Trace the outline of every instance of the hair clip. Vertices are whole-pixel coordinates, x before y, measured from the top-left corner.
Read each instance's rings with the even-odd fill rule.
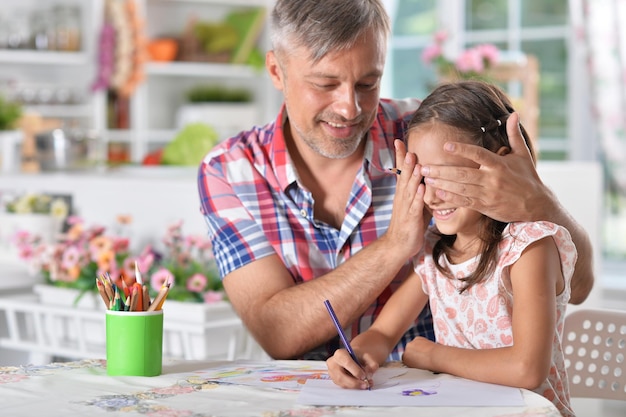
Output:
[[[487,129],[491,130],[497,128],[491,122],[487,127],[481,126],[480,128],[483,133],[486,133]],[[499,119],[495,119],[496,124],[497,122],[497,127],[501,127],[502,125],[502,121]]]

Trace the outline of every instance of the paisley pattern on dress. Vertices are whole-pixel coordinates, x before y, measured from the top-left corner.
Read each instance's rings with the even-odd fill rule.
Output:
[[[498,254],[498,262],[494,274],[459,295],[459,289],[462,283],[458,279],[466,276],[476,268],[478,257],[466,261],[460,264],[450,264],[447,259],[440,260],[451,270],[455,279],[449,279],[436,269],[432,254],[433,245],[439,238],[433,225],[428,231],[423,251],[418,256],[415,270],[421,277],[424,290],[429,295],[434,324],[436,340],[441,344],[463,348],[476,349],[489,349],[512,346],[514,342],[512,331],[513,296],[511,289],[509,267],[519,259],[523,251],[532,243],[549,236],[553,238],[558,248],[565,282],[565,289],[557,297],[556,331],[553,340],[551,367],[549,375],[542,385],[534,391],[553,401],[564,416],[573,416],[569,402],[569,391],[561,342],[564,318],[567,304],[570,297],[570,283],[577,257],[576,249],[567,230],[561,226],[548,222],[521,222],[509,224],[503,232],[503,238],[499,245]]]

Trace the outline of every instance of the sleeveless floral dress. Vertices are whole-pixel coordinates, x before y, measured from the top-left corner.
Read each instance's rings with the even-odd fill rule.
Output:
[[[551,366],[549,377],[535,391],[553,402],[563,416],[574,416],[569,399],[569,389],[561,341],[566,308],[570,295],[570,283],[577,257],[576,249],[567,230],[555,223],[543,222],[521,222],[509,224],[503,232],[503,238],[499,245],[497,266],[494,274],[461,294],[462,281],[447,278],[436,269],[432,255],[433,246],[438,239],[434,226],[427,232],[424,248],[416,258],[416,271],[421,277],[424,290],[429,296],[433,319],[436,341],[441,344],[470,349],[486,349],[510,346],[514,344],[512,330],[513,294],[511,288],[509,267],[519,259],[524,249],[534,242],[551,235],[558,246],[565,283],[565,290],[557,296],[557,315],[556,330],[553,337]],[[441,259],[453,273],[455,277],[466,277],[476,266],[480,257],[476,257],[460,264],[450,264],[447,259]]]

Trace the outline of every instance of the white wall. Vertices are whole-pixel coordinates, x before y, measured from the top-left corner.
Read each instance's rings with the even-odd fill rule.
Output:
[[[73,204],[80,216],[84,218],[87,225],[95,224],[111,227],[115,224],[115,216],[122,214],[132,215],[133,220],[131,226],[131,248],[137,249],[162,238],[168,225],[180,219],[184,220],[183,229],[187,234],[202,235],[206,234],[206,227],[199,210],[199,202],[196,183],[196,168],[175,168],[125,168],[105,174],[99,173],[48,173],[40,175],[0,175],[0,190],[11,190],[36,192],[67,193],[73,195]]]
[[[553,190],[563,205],[569,212],[585,229],[589,234],[594,251],[594,271],[596,282],[588,299],[580,306],[568,305],[568,312],[583,307],[600,307],[602,294],[602,243],[601,234],[602,230],[603,196],[603,178],[601,165],[597,162],[579,162],[569,161],[565,162],[541,161],[538,164],[538,171],[542,181]]]

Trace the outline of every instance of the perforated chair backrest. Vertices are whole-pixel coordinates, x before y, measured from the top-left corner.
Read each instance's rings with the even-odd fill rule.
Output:
[[[571,397],[626,400],[626,311],[599,309],[581,309],[568,314],[565,319],[563,338],[563,346],[568,377]]]

